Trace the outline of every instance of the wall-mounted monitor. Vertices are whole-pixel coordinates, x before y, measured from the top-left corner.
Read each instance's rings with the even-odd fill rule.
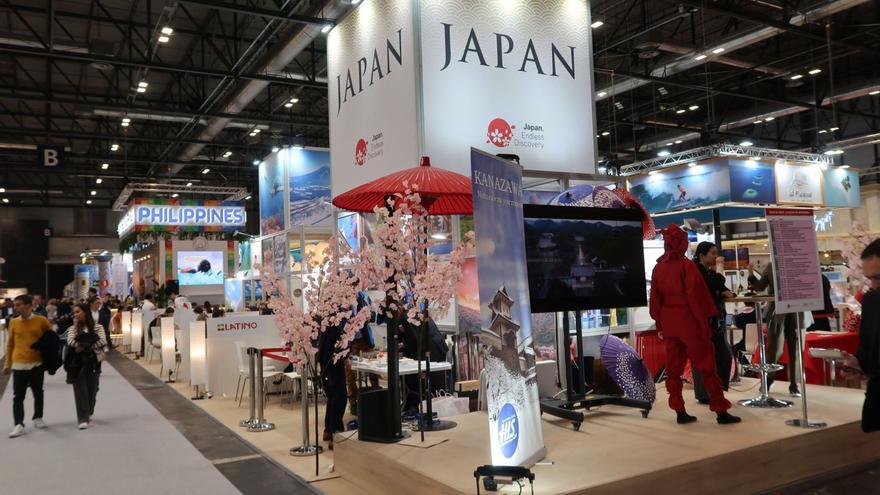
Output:
[[[177,251],[177,276],[180,286],[211,285],[224,285],[224,253],[221,251]]]

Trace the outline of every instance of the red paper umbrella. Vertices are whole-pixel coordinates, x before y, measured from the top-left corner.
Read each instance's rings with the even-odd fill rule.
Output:
[[[620,188],[617,188],[612,191],[624,201],[625,205],[629,207],[634,207],[640,209],[644,216],[642,221],[643,231],[643,239],[648,240],[652,240],[656,238],[656,228],[650,214],[640,201],[631,194],[630,192]]]
[[[418,186],[417,191],[422,199],[422,204],[430,215],[469,215],[473,214],[472,187],[469,177],[443,169],[431,167],[429,157],[422,157],[420,166],[406,169],[369,182],[337,196],[332,201],[333,205],[346,210],[360,212],[373,212],[376,207],[384,207],[389,196],[404,193],[407,188],[404,183]]]

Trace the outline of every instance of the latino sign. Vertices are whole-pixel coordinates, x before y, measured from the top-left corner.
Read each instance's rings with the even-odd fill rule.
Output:
[[[472,146],[490,153],[518,154],[527,169],[589,173],[595,171],[595,130],[589,8],[586,2],[574,0],[486,0],[479,2],[443,0],[366,0],[331,33],[328,41],[331,148],[334,196],[365,182],[417,164],[419,155],[429,155],[438,166],[469,175],[469,151]]]
[[[246,214],[245,207],[238,202],[203,201],[162,202],[154,200],[135,199],[120,221],[117,230],[120,238],[131,232],[148,231],[213,231],[234,230],[246,226]]]

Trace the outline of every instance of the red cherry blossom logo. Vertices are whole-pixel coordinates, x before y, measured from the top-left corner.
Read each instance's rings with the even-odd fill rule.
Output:
[[[359,139],[356,145],[355,152],[355,161],[357,166],[363,166],[366,160],[368,144],[366,140],[362,139]]]
[[[515,126],[511,126],[507,121],[501,118],[494,118],[489,124],[487,132],[487,143],[491,143],[497,147],[501,148],[509,146],[512,139]]]

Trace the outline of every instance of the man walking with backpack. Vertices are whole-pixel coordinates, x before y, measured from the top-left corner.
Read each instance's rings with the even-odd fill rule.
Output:
[[[34,406],[33,423],[36,428],[46,428],[43,418],[43,387],[44,371],[42,354],[31,346],[41,338],[44,332],[52,331],[52,326],[46,318],[33,313],[33,301],[30,295],[20,295],[15,298],[13,304],[17,316],[11,320],[3,369],[4,374],[13,374],[13,412],[15,427],[9,434],[10,439],[25,434],[24,417],[24,401],[28,386],[30,387],[34,398]]]

